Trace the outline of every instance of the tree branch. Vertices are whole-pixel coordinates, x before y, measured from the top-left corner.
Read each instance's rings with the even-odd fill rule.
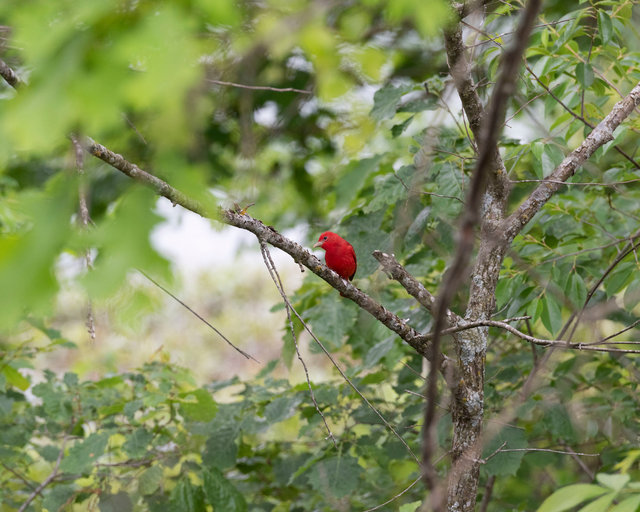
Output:
[[[115,168],[136,181],[152,188],[160,195],[170,200],[174,206],[178,204],[191,211],[205,217],[212,218],[212,216],[203,205],[188,197],[159,178],[141,169],[136,165],[128,161],[121,155],[113,152],[102,145],[87,137],[84,141],[83,145],[86,151],[96,157]]]
[[[433,313],[435,298],[417,279],[407,272],[405,268],[395,259],[394,255],[381,252],[376,250],[372,253],[375,259],[377,259],[382,266],[383,270],[402,285],[408,293],[430,312]],[[454,326],[458,325],[464,320],[459,316],[447,308],[446,315],[448,324]]]
[[[457,326],[445,329],[441,331],[441,335],[447,335],[479,327],[495,327],[503,329],[530,343],[541,346],[580,350],[586,350],[604,352],[633,353],[640,353],[640,350],[599,347],[596,345],[609,343],[616,344],[615,342],[607,342],[612,336],[598,342],[572,342],[568,340],[552,340],[539,338],[523,333],[509,324],[505,321],[482,320],[471,322],[464,322]],[[424,336],[428,339],[433,339],[436,333],[429,333]],[[636,342],[621,342],[617,342],[617,344],[636,344]],[[512,321],[521,320],[526,317],[510,319]],[[628,328],[616,333],[616,335],[620,334],[628,329]]]
[[[429,343],[422,334],[352,284],[324,265],[320,260],[297,243],[283,236],[272,227],[268,226],[246,214],[224,209],[218,211],[218,215],[209,214],[205,207],[168,184],[159,178],[143,170],[123,157],[91,139],[86,139],[85,149],[90,153],[136,181],[152,188],[160,195],[168,199],[175,205],[179,205],[204,217],[215,219],[232,226],[252,232],[257,237],[289,254],[296,262],[303,265],[373,316],[390,330],[394,332],[420,354],[429,357]]]
[[[585,139],[582,144],[568,155],[560,164],[525,200],[503,223],[502,229],[508,242],[512,240],[563,184],[568,179],[575,174],[576,170],[599,148],[613,139],[613,132],[631,113],[640,103],[640,82],[626,96],[613,107],[611,111],[593,130]]]

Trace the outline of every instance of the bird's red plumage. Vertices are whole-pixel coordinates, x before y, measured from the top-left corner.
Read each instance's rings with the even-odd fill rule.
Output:
[[[352,280],[356,272],[357,267],[356,254],[351,244],[335,233],[328,231],[321,234],[317,243],[313,246],[323,248],[326,252],[325,257],[325,261],[328,267],[333,270],[345,279]]]

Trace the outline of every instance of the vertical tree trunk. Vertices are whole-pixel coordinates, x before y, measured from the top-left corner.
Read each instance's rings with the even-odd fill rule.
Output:
[[[457,381],[454,386],[451,408],[453,428],[452,455],[452,467],[449,477],[447,493],[447,507],[448,511],[465,512],[473,511],[475,507],[479,473],[479,460],[482,448],[481,438],[484,413],[484,378],[488,328],[484,327],[461,332],[455,345],[457,353],[458,363]],[[500,270],[507,246],[505,241],[497,241],[483,228],[483,235],[476,262],[472,272],[470,294],[465,320],[470,322],[480,320],[489,319],[495,306],[495,292]]]

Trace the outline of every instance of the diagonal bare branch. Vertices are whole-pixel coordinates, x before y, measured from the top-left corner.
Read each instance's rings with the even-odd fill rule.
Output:
[[[296,262],[303,265],[373,316],[390,330],[394,332],[420,354],[429,358],[429,342],[417,331],[406,322],[377,302],[350,282],[346,281],[300,245],[277,232],[273,227],[268,226],[244,213],[230,210],[219,210],[216,215],[210,213],[203,205],[187,196],[159,178],[143,170],[123,157],[90,139],[84,145],[87,151],[133,179],[153,189],[160,195],[170,200],[174,205],[178,204],[204,217],[216,219],[229,225],[249,231],[259,238],[289,254]]]
[[[573,176],[579,167],[599,148],[614,138],[613,132],[633,111],[640,103],[640,81],[625,97],[614,106],[610,112],[593,130],[585,139],[580,146],[570,153],[560,164],[525,200],[503,223],[502,230],[508,242],[512,242],[513,239],[563,184],[566,180]]]
[[[411,296],[412,296],[423,306],[430,312],[433,312],[436,299],[417,279],[407,272],[405,268],[395,259],[394,255],[381,252],[382,251],[374,251],[373,255],[380,263],[384,271],[388,273],[391,277],[399,282]],[[462,322],[462,318],[451,310],[447,310],[446,313],[448,325],[455,326]]]

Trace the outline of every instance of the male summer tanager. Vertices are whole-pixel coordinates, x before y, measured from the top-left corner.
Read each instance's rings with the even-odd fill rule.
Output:
[[[357,267],[356,254],[351,244],[335,233],[328,231],[321,234],[318,240],[313,247],[319,247],[325,250],[325,259],[326,265],[337,273],[345,280],[352,280],[356,272]]]

